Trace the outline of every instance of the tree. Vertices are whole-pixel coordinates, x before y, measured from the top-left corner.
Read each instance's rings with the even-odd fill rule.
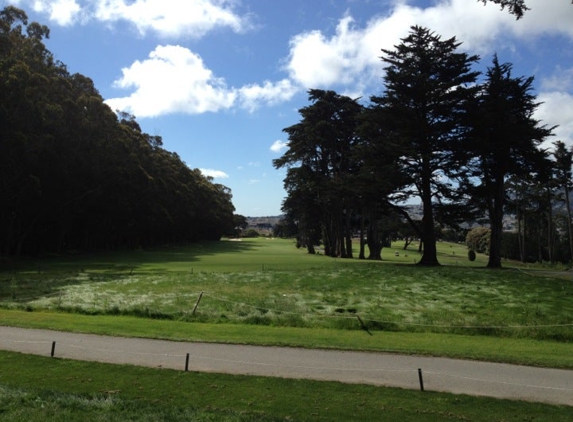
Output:
[[[517,20],[521,19],[524,15],[526,11],[530,10],[526,5],[524,0],[477,0],[485,4],[489,1],[490,2],[500,5],[502,10],[507,7],[508,11],[515,16]],[[573,0],[570,3],[573,4]]]
[[[411,219],[425,247],[419,265],[438,265],[435,232],[435,203],[448,205],[461,202],[460,193],[451,181],[464,177],[465,156],[461,153],[467,130],[464,121],[467,103],[475,91],[471,86],[477,80],[478,72],[471,71],[471,66],[479,57],[457,52],[460,43],[454,38],[445,40],[428,29],[413,25],[409,35],[392,51],[384,50],[382,59],[387,65],[385,80],[385,92],[381,97],[371,97],[372,102],[385,114],[385,124],[390,125],[388,132],[395,147],[398,164],[408,181],[402,190],[393,197],[398,201],[404,201],[412,197],[419,197],[423,206],[423,218],[419,226]],[[402,210],[407,219],[407,213]]]
[[[0,12],[0,255],[33,254],[71,250],[128,248],[197,240],[218,239],[234,227],[232,197],[229,189],[203,176],[198,169],[192,170],[176,154],[163,149],[161,138],[144,133],[133,116],[123,113],[114,113],[104,102],[90,78],[79,74],[70,74],[64,64],[56,61],[43,42],[49,35],[49,28],[34,22],[28,23],[26,13],[14,7],[7,7]]]
[[[485,4],[489,1],[494,3],[500,5],[502,10],[507,7],[510,13],[516,16],[516,20],[522,18],[524,14],[529,8],[525,4],[525,0],[478,0]]]
[[[545,164],[545,154],[537,148],[543,140],[552,133],[550,129],[540,125],[532,116],[538,105],[532,92],[533,77],[526,78],[520,77],[514,78],[511,73],[512,67],[509,63],[499,64],[498,57],[494,56],[493,65],[488,68],[486,81],[480,88],[480,92],[475,101],[471,115],[472,125],[472,152],[475,156],[474,163],[474,174],[480,181],[473,194],[485,202],[490,222],[491,234],[488,268],[500,268],[504,210],[506,189],[505,185],[506,179],[510,175],[525,178],[539,172]]]
[[[555,161],[555,173],[556,180],[559,186],[559,190],[563,192],[564,196],[564,201],[566,205],[567,214],[566,225],[568,234],[570,259],[573,259],[573,239],[572,216],[570,192],[573,187],[572,184],[573,149],[567,149],[565,143],[561,141],[557,141],[553,144],[555,148],[553,154]]]
[[[356,101],[348,97],[339,95],[332,91],[310,89],[309,98],[312,104],[299,110],[302,117],[301,122],[282,130],[289,135],[288,150],[279,158],[272,161],[276,168],[289,167],[285,181],[285,187],[289,196],[285,202],[286,207],[285,212],[297,213],[300,221],[306,227],[316,221],[317,213],[326,254],[335,257],[352,257],[351,232],[350,224],[354,193],[351,180],[354,172],[354,167],[352,150],[357,141],[356,129],[362,108]]]

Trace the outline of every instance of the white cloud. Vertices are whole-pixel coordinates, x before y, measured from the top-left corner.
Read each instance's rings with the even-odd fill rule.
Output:
[[[240,88],[238,91],[240,98],[241,106],[249,111],[253,111],[262,104],[272,105],[290,100],[298,91],[300,89],[292,83],[288,78],[275,83],[266,80],[263,85],[255,84],[245,86]]]
[[[69,26],[75,22],[81,10],[81,6],[74,0],[35,0],[30,2],[32,7],[35,12],[48,14],[50,20],[55,22],[59,25],[64,26]],[[17,5],[20,2],[16,2]]]
[[[252,84],[239,88],[229,87],[224,78],[215,76],[207,67],[199,55],[184,47],[171,45],[157,46],[144,61],[136,61],[129,67],[122,69],[122,77],[114,82],[115,88],[135,90],[128,96],[108,99],[106,103],[114,110],[126,111],[140,118],[153,117],[173,113],[200,114],[208,112],[216,112],[236,107],[245,109],[251,112],[264,105],[271,105],[289,100],[300,89],[286,79],[275,83],[266,81],[263,85]]]
[[[60,25],[71,25],[81,13],[85,21],[92,20],[108,23],[125,21],[136,27],[139,33],[143,35],[150,31],[164,37],[184,37],[199,38],[218,28],[229,28],[235,32],[240,33],[249,30],[252,26],[248,15],[243,16],[235,12],[234,6],[238,3],[234,0],[13,0],[9,2],[18,5],[22,3],[29,6],[37,12],[49,15],[49,19]]]
[[[288,142],[286,142],[281,140],[277,140],[271,145],[270,149],[272,152],[279,153],[285,150],[288,146]]]
[[[573,7],[570,1],[565,0],[551,1],[550,7],[548,0],[528,0],[527,4],[530,9],[520,21],[514,23],[512,27],[513,31],[518,35],[524,38],[531,38],[543,34],[560,34],[573,39]]]
[[[541,80],[541,91],[536,100],[542,103],[536,112],[535,118],[550,127],[554,126],[558,126],[554,131],[555,136],[551,137],[546,144],[550,144],[557,140],[561,140],[567,144],[573,146],[573,68],[565,69],[558,66],[555,70],[553,74]]]
[[[334,84],[350,84],[357,80],[358,76],[375,63],[379,63],[378,59],[380,48],[379,44],[375,47],[368,44],[367,39],[368,28],[364,30],[355,29],[352,17],[346,15],[339,23],[336,29],[336,34],[328,39],[322,32],[317,30],[297,35],[290,42],[290,51],[288,62],[285,67],[292,79],[306,88],[314,88],[330,86]]]
[[[568,145],[573,146],[573,95],[569,93],[553,91],[554,92],[543,92],[538,95],[537,100],[542,103],[536,112],[535,118],[541,121],[541,123],[550,127],[558,125],[554,132],[555,136],[548,139],[546,143],[552,143],[557,140],[561,140]]]
[[[492,3],[485,4],[472,0],[437,0],[432,6],[423,8],[410,5],[404,0],[393,0],[392,9],[385,15],[375,16],[360,28],[349,14],[339,21],[334,34],[330,35],[318,30],[310,31],[296,35],[290,40],[290,50],[285,67],[292,79],[306,88],[341,86],[354,92],[360,92],[362,87],[381,83],[380,79],[383,74],[383,64],[380,59],[382,49],[392,50],[408,32],[411,25],[420,25],[428,28],[444,38],[456,37],[462,44],[461,49],[471,54],[490,55],[501,49],[513,49],[512,36],[528,40],[541,34],[559,34],[573,38],[573,6],[565,0],[547,7],[547,0],[531,0],[527,3],[533,8],[519,22],[506,11],[501,12],[498,6]]]
[[[227,27],[236,32],[242,32],[250,27],[248,19],[237,15],[233,10],[234,0],[137,0],[133,1],[121,0],[97,0],[94,14],[95,18],[105,22],[126,21],[132,23],[142,35],[151,30],[165,37],[187,36],[198,38],[218,27]]]
[[[106,101],[111,108],[132,113],[138,117],[152,117],[176,112],[194,114],[209,112],[214,112],[230,108],[236,100],[237,95],[235,91],[227,87],[224,79],[216,77],[204,64],[200,56],[183,47],[167,45],[158,47],[150,53],[148,59],[134,62],[129,68],[122,69],[123,76],[115,82],[115,87],[127,89],[135,88],[134,92],[128,97],[110,99]]]
[[[563,69],[558,66],[555,71],[552,75],[541,80],[541,89],[544,91],[552,91],[573,90],[573,68],[567,69]]]
[[[230,178],[228,174],[222,171],[211,169],[203,169],[201,168],[199,169],[202,174],[207,177],[211,177],[214,179],[225,179]]]

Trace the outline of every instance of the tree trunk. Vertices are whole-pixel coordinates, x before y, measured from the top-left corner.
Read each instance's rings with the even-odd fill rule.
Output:
[[[367,237],[367,242],[369,249],[369,253],[368,260],[382,260],[381,254],[383,247],[383,243],[380,236],[376,219],[376,211],[372,209],[371,213],[370,220]]]
[[[572,220],[571,222],[572,214],[569,192],[569,188],[567,185],[565,188],[565,193],[567,213],[568,218],[567,220],[567,224],[569,240],[569,244],[570,256],[569,261],[573,260],[573,237]]]
[[[434,228],[434,219],[432,203],[431,186],[430,181],[431,177],[431,173],[429,169],[427,169],[422,176],[422,194],[423,216],[421,224],[422,239],[421,239],[424,245],[422,257],[418,264],[424,266],[436,266],[440,265],[437,259],[437,255],[436,240]]]
[[[352,259],[353,257],[352,233],[351,226],[351,222],[350,213],[347,209],[346,213],[345,228],[346,253],[346,258]]]
[[[504,185],[503,176],[499,175],[495,181],[496,187],[494,196],[490,202],[488,208],[489,208],[491,232],[488,263],[486,268],[501,268],[501,250],[502,244],[503,222],[504,192]]]
[[[359,259],[365,259],[365,242],[364,237],[365,225],[364,210],[362,207],[361,214],[360,237],[360,246]]]

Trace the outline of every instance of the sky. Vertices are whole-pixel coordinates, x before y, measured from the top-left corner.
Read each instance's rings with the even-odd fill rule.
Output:
[[[414,25],[424,26],[446,39],[454,36],[461,42],[460,51],[479,55],[481,59],[474,69],[485,73],[496,53],[501,63],[512,62],[514,76],[535,76],[534,92],[541,103],[534,117],[547,126],[558,126],[544,147],[558,140],[573,146],[573,6],[570,0],[525,0],[530,9],[520,21],[494,4],[484,4],[475,0],[0,0],[0,6],[15,5],[26,12],[30,20],[47,25],[51,31],[46,46],[73,73],[81,73],[91,79],[110,108],[134,114],[144,132],[162,137],[164,148],[177,153],[189,167],[196,168],[231,189],[236,213],[246,216],[275,216],[281,214],[281,204],[286,194],[282,184],[287,170],[273,168],[272,161],[286,151],[288,138],[282,130],[300,121],[299,109],[309,105],[307,90],[316,88],[335,91],[367,103],[370,96],[382,94],[384,70],[381,49],[393,49]]]

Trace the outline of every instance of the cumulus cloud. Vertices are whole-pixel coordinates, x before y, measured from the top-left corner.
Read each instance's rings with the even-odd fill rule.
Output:
[[[531,0],[528,4],[532,9],[524,18],[518,21],[507,12],[500,12],[498,6],[492,3],[485,5],[480,2],[469,0],[439,0],[429,7],[422,8],[401,0],[394,0],[393,5],[387,14],[376,16],[360,27],[349,14],[341,18],[332,35],[316,30],[295,35],[290,41],[290,51],[284,67],[292,79],[306,88],[315,88],[353,85],[350,89],[379,82],[383,72],[383,64],[380,59],[382,49],[392,50],[408,32],[412,25],[425,26],[445,38],[456,37],[462,44],[461,49],[473,54],[488,55],[501,48],[513,49],[510,36],[528,39],[545,33],[558,34],[573,38],[573,7],[565,1],[547,7],[546,0]]]
[[[139,117],[152,117],[175,112],[194,114],[217,111],[230,108],[236,100],[237,94],[234,90],[228,88],[224,80],[215,76],[212,71],[207,68],[200,56],[186,48],[178,46],[167,45],[157,47],[146,60],[134,62],[129,68],[122,69],[123,76],[114,83],[117,88],[128,89],[136,89],[129,97],[115,98],[107,100],[108,105],[113,109],[130,112]]]
[[[136,61],[129,67],[122,69],[122,77],[115,81],[114,86],[119,89],[134,90],[129,96],[107,99],[107,104],[114,110],[126,111],[142,118],[158,116],[173,113],[198,114],[227,110],[234,107],[242,108],[252,112],[263,105],[270,105],[289,100],[300,89],[287,80],[283,80],[276,83],[266,82],[261,85],[253,84],[239,88],[229,87],[224,78],[218,77],[207,67],[199,55],[184,47],[171,45],[157,46],[144,61]]]
[[[280,153],[285,150],[286,150],[288,146],[288,142],[286,142],[281,140],[277,140],[271,145],[270,149],[271,151],[276,153]]]
[[[213,178],[214,179],[225,179],[230,178],[228,174],[222,171],[211,169],[206,169],[200,168],[199,170],[204,176]]]

